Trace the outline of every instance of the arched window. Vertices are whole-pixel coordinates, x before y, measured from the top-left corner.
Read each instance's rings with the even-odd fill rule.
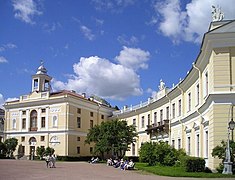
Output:
[[[35,137],[30,137],[29,141],[29,145],[36,145],[36,141],[37,142]]]
[[[52,124],[53,122],[53,127],[57,127],[58,125],[58,118],[55,114],[53,117],[53,121]]]
[[[15,117],[12,121],[12,129],[16,129],[16,120]]]
[[[38,111],[35,110],[31,111],[30,116],[30,128],[36,128],[37,126],[37,112]]]

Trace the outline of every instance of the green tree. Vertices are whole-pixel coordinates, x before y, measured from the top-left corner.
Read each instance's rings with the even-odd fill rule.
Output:
[[[112,152],[112,156],[113,155],[117,157],[122,158],[127,150],[129,150],[129,145],[134,142],[135,142],[135,138],[137,135],[136,130],[135,132],[135,127],[131,125],[129,126],[128,126],[126,121],[113,120],[111,121],[102,122],[100,125],[96,125],[92,128],[89,131],[85,142],[89,144],[93,142],[95,143],[95,153],[101,154],[103,158],[104,153],[108,153]]]
[[[45,148],[44,147],[40,147],[38,146],[36,150],[36,155],[39,156],[40,159],[42,159],[45,153]]]
[[[18,144],[18,139],[14,138],[8,138],[10,139],[6,139],[4,143],[4,144],[6,148],[6,156],[9,157],[13,157],[13,152],[15,151]]]
[[[217,157],[222,160],[222,161],[217,169],[220,172],[222,172],[223,168],[223,163],[225,159],[226,150],[227,142],[226,143],[223,139],[221,142],[221,145],[217,145],[217,146],[213,148],[212,152],[212,156],[215,157]],[[230,143],[231,160],[231,162],[234,162],[235,148],[235,142],[233,141],[228,142]],[[233,165],[233,172],[235,172],[235,165]]]
[[[7,152],[5,144],[2,142],[0,142],[0,158],[2,158],[6,157],[6,150]]]
[[[48,155],[52,155],[55,151],[53,148],[49,147],[48,146],[45,150],[43,155],[47,156]]]

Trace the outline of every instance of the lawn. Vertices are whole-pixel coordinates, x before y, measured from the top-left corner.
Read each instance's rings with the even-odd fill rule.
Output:
[[[189,177],[206,178],[231,178],[231,177],[235,178],[235,175],[227,175],[216,173],[195,172],[185,172],[184,168],[182,167],[178,167],[160,166],[159,165],[153,166],[149,166],[145,163],[136,163],[135,167],[139,170],[143,170],[142,171],[151,173],[163,176],[180,177]]]

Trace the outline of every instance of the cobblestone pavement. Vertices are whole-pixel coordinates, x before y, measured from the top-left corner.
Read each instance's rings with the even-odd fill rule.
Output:
[[[188,180],[200,180],[197,178],[184,178],[166,177],[147,174],[144,174],[138,171],[121,171],[120,169],[116,169],[112,167],[109,167],[104,164],[91,164],[84,162],[56,162],[56,168],[46,168],[46,165],[44,161],[15,160],[0,160],[0,180],[76,180],[125,180],[130,180],[128,179],[137,180],[181,180],[179,179]]]

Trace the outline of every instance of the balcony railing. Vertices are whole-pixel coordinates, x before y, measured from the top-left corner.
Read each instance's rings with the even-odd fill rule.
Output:
[[[37,131],[39,129],[36,127],[31,127],[30,126],[29,131]]]
[[[144,131],[148,132],[146,133],[151,135],[150,136],[154,135],[154,134],[156,135],[161,134],[165,134],[163,133],[168,134],[169,132],[169,120],[167,119],[165,120],[164,120],[161,122],[157,122],[156,124],[148,125],[147,124],[147,129]]]

